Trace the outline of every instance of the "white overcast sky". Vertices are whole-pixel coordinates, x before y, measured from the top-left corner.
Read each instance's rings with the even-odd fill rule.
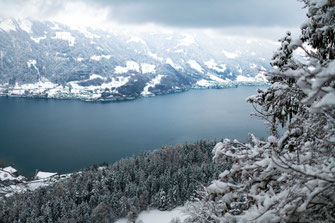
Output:
[[[94,26],[99,28],[106,27],[113,25],[134,27],[147,26],[164,27],[176,29],[187,29],[196,30],[209,29],[221,34],[232,35],[263,37],[275,40],[284,35],[285,30],[290,30],[294,33],[299,33],[299,28],[306,18],[302,3],[295,0],[0,0],[0,17],[6,17],[23,18],[27,17],[42,20],[54,20],[71,25],[83,25]]]

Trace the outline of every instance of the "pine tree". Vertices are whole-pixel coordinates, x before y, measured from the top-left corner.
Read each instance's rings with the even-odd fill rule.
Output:
[[[272,85],[265,91],[259,90],[258,95],[250,97],[246,101],[253,103],[256,110],[256,115],[266,120],[270,128],[270,135],[267,141],[260,140],[251,135],[248,143],[242,143],[236,140],[232,141],[227,139],[217,144],[213,150],[215,162],[232,162],[231,169],[220,174],[220,179],[215,181],[200,194],[201,199],[189,205],[189,210],[192,216],[188,221],[201,222],[281,222],[285,221],[296,222],[335,221],[335,72],[335,8],[333,0],[303,0],[308,10],[308,21],[302,25],[302,34],[299,39],[293,41],[289,32],[281,41],[281,46],[272,61],[273,70],[267,73],[267,77]],[[285,131],[280,136],[277,126],[278,122],[285,126]],[[305,58],[298,57],[295,53],[300,50],[305,53]]]

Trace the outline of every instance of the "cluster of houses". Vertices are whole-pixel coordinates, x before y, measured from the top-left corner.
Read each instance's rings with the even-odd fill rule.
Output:
[[[4,168],[0,168],[0,198],[3,196],[9,196],[13,194],[22,192],[28,190],[34,190],[40,187],[46,186],[60,179],[68,177],[65,175],[60,175],[57,173],[45,172],[37,170],[33,178],[29,179],[19,174],[18,170],[11,166],[9,166]]]
[[[27,179],[23,176],[19,175],[19,174],[18,170],[11,166],[7,166],[9,167],[1,168],[0,169],[0,182],[7,181],[26,181]],[[45,172],[37,170],[33,178],[34,180],[38,180],[50,178],[55,176],[59,173]]]
[[[24,177],[19,175],[19,173],[14,167],[10,166],[4,168],[0,168],[0,182],[7,181],[22,181],[26,179]]]

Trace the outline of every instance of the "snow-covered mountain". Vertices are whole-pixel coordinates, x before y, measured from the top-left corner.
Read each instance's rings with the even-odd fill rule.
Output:
[[[58,23],[9,18],[0,20],[0,95],[55,98],[109,101],[129,99],[152,95],[169,93],[186,90],[191,88],[226,87],[240,85],[264,84],[265,80],[261,70],[269,69],[268,61],[263,58],[269,58],[277,44],[270,41],[261,41],[253,39],[227,37],[217,41],[207,33],[187,33],[159,31],[151,32],[141,32],[118,30],[103,31],[91,28],[71,28]]]

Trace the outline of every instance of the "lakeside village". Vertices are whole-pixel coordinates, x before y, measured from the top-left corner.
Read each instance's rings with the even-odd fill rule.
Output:
[[[32,191],[38,188],[50,185],[60,180],[68,178],[72,174],[61,174],[36,170],[35,176],[31,178],[27,178],[19,174],[19,171],[12,166],[8,166],[0,169],[0,199],[11,196],[17,193],[21,193],[27,191]]]

